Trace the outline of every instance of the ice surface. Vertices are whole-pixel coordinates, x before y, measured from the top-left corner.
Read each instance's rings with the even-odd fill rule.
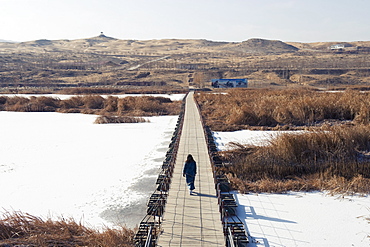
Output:
[[[99,228],[104,225],[112,226],[123,224],[134,227],[145,214],[145,202],[155,188],[155,181],[176,124],[177,116],[149,117],[150,123],[93,125],[96,116],[79,114],[0,112],[0,211],[17,210],[37,216],[46,217],[72,217],[88,225]],[[236,193],[238,204],[238,215],[245,223],[253,241],[250,246],[370,246],[370,223],[370,197],[330,196],[321,192],[308,193],[266,194],[250,194],[244,195]],[[257,131],[239,131],[237,132],[215,132],[215,137],[220,149],[226,149],[228,141],[237,141],[248,144],[263,145],[277,133]]]
[[[237,200],[240,205],[238,208],[238,215],[245,223],[253,241],[249,246],[349,246],[370,246],[370,241],[369,237],[370,229],[369,221],[365,219],[369,217],[370,213],[369,209],[370,203],[370,197],[346,196],[330,196],[326,193],[320,192],[305,193],[301,192],[293,192],[286,194],[240,194],[236,193]]]
[[[314,247],[341,246],[359,246],[361,247],[370,246],[370,196],[331,196],[327,193],[321,192],[304,193],[302,192],[292,192],[285,194],[241,194],[234,191],[238,205],[237,214],[239,218],[243,221],[252,240],[248,247],[264,246],[266,247],[301,246]],[[283,132],[267,131],[255,131],[243,130],[232,132],[214,132],[215,140],[219,149],[224,150],[230,149],[229,142],[238,142],[243,144],[260,145],[266,145],[270,139]]]
[[[149,117],[150,123],[120,124],[92,124],[97,116],[78,114],[0,112],[0,209],[12,211],[20,211],[43,217],[50,216],[57,218],[62,216],[65,218],[72,217],[77,220],[81,220],[86,224],[98,227],[105,225],[126,224],[130,226],[135,226],[145,214],[145,202],[155,188],[155,181],[166,152],[177,121],[178,116]],[[126,217],[121,213],[130,211],[130,206],[135,206],[139,209],[135,217]],[[139,189],[137,183],[143,185]]]

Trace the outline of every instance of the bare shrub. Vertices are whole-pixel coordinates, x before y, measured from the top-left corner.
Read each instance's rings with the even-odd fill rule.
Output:
[[[21,97],[15,96],[17,97],[8,97],[5,103],[5,105],[4,109],[8,111],[32,112],[54,112],[59,106],[59,101],[61,100],[55,98],[40,96],[42,97],[35,97],[33,96],[29,98]]]
[[[124,97],[126,98],[122,98],[118,99],[117,104],[117,110],[119,114],[123,114],[125,112],[130,111],[134,109],[135,101],[134,103],[135,98],[133,97]]]
[[[132,96],[118,99],[117,106],[117,110],[118,114],[123,115],[127,114],[127,112],[132,112],[129,114],[135,113],[136,116],[141,115],[147,115],[151,116],[156,115],[167,115],[171,114],[175,115],[179,114],[181,105],[180,101],[176,102],[172,102],[170,99],[162,97],[145,96],[139,97],[130,97]]]
[[[70,109],[66,108],[59,108],[57,111],[61,113],[81,113],[81,110],[79,109],[74,108]]]
[[[55,98],[51,97],[46,97],[44,96],[34,97],[35,96],[31,97],[31,101],[35,101],[46,106],[52,107],[56,108],[60,106],[59,105],[60,99]]]
[[[75,96],[65,100],[60,101],[60,109],[57,110],[60,112],[78,112],[86,114],[95,114],[97,110],[100,110],[104,108],[104,104],[105,100],[103,97],[94,95],[90,95],[86,96]]]
[[[104,110],[107,112],[117,112],[118,110],[118,97],[108,96],[106,100],[104,102]]]
[[[26,111],[26,107],[25,107],[30,101],[30,99],[23,97],[16,96],[14,97],[8,97],[4,107],[6,111],[17,111],[24,112]]]
[[[81,96],[76,96],[65,100],[61,101],[61,105],[60,105],[62,109],[68,109],[79,108],[83,106],[84,104],[84,102]]]
[[[32,112],[54,112],[59,106],[59,104],[60,100],[55,98],[42,96],[38,97],[31,96],[28,103],[23,105],[23,111]]]
[[[165,101],[161,100],[163,99],[162,97],[144,96],[145,97],[141,97],[136,100],[136,106],[138,110],[143,110],[141,111],[148,112],[158,114],[160,114],[166,112],[166,110],[163,104]]]
[[[82,97],[82,100],[85,108],[92,109],[102,109],[104,107],[104,103],[105,99],[103,97],[94,95],[90,95]]]
[[[29,102],[31,100],[27,99],[29,98],[16,96],[14,97],[7,97],[6,104],[6,105],[10,106],[18,104],[24,104]]]
[[[4,96],[0,96],[0,105],[1,105],[5,104],[8,98],[9,97]]]

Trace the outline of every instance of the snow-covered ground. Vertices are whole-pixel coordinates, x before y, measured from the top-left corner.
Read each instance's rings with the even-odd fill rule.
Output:
[[[370,246],[370,227],[369,220],[365,219],[370,217],[370,202],[369,197],[345,196],[333,196],[320,192],[312,193],[265,194],[235,194],[239,204],[238,211],[238,215],[244,222],[253,241],[249,246],[322,246]]]
[[[155,181],[169,145],[177,120],[178,116],[149,117],[150,123],[122,124],[92,124],[97,116],[77,114],[0,112],[0,211],[20,211],[37,216],[58,218],[62,216],[66,218],[72,217],[76,220],[98,228],[104,225],[125,224],[132,227],[139,223],[145,213],[145,204],[148,197],[155,189]]]
[[[230,142],[235,142],[240,143],[246,145],[265,145],[270,139],[279,134],[279,132],[271,131],[257,131],[243,130],[239,130],[241,131],[227,132],[214,132],[214,139],[218,149],[222,151],[223,151],[227,150],[231,148],[229,145]]]
[[[332,246],[359,246],[361,247],[370,246],[370,196],[343,196],[341,195],[331,196],[327,193],[319,192],[306,193],[300,192],[293,192],[285,194],[240,194],[235,191],[235,195],[238,205],[238,216],[245,224],[252,241],[249,246],[253,247],[258,246],[272,247],[293,246],[321,247]],[[233,132],[214,132],[215,140],[220,150],[225,150],[231,148],[226,144],[231,141],[245,144],[260,145],[266,144],[269,139],[279,134],[279,132],[265,131],[252,131],[245,130]]]
[[[155,182],[169,145],[177,120],[178,116],[149,117],[149,123],[127,124],[107,124],[101,125],[93,124],[97,116],[78,114],[0,112],[0,213],[8,211],[19,211],[37,216],[57,218],[62,217],[67,218],[71,217],[86,224],[99,228],[104,225],[112,226],[122,223],[134,228],[146,214],[146,203],[149,196],[155,189]],[[167,97],[173,100],[182,100],[185,94],[154,94],[153,96]],[[66,99],[74,96],[53,94],[47,95],[9,95],[1,94],[5,96],[45,96]],[[123,94],[116,97],[141,96],[143,94]]]
[[[0,212],[17,210],[37,216],[46,217],[71,217],[84,223],[98,228],[103,225],[113,226],[119,224],[126,224],[132,227],[139,223],[145,214],[147,197],[154,191],[156,179],[177,121],[177,116],[150,117],[150,123],[126,124],[112,124],[102,125],[92,124],[97,116],[77,114],[0,112]],[[268,194],[250,194],[244,195],[236,193],[236,198],[239,204],[238,215],[246,223],[247,229],[254,242],[250,246],[370,246],[370,224],[366,218],[370,218],[370,197],[331,196],[320,192],[308,193]],[[247,144],[262,145],[277,133],[272,132],[250,131],[214,133],[219,149],[226,149],[228,141],[237,141]]]

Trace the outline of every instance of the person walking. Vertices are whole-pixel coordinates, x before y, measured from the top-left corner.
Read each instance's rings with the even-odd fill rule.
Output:
[[[192,193],[195,188],[194,184],[195,178],[197,171],[196,163],[191,154],[190,153],[187,157],[187,159],[185,162],[183,170],[183,177],[186,177],[186,182],[189,189],[190,196]]]

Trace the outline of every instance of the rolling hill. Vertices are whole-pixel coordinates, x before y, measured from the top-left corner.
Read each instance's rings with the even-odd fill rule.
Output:
[[[310,43],[288,42],[253,38],[240,42],[221,42],[201,39],[124,40],[113,38],[102,34],[95,37],[72,40],[49,40],[43,39],[18,43],[0,42],[0,87],[29,86],[35,87],[42,86],[52,87],[91,86],[124,86],[129,87],[163,85],[179,87],[186,87],[190,85],[202,86],[209,86],[210,78],[248,78],[251,86],[313,86],[317,87],[330,86],[367,85],[370,81],[370,62],[368,58],[370,51],[370,41],[342,42],[324,42]],[[330,46],[343,43],[344,49],[330,50]]]

